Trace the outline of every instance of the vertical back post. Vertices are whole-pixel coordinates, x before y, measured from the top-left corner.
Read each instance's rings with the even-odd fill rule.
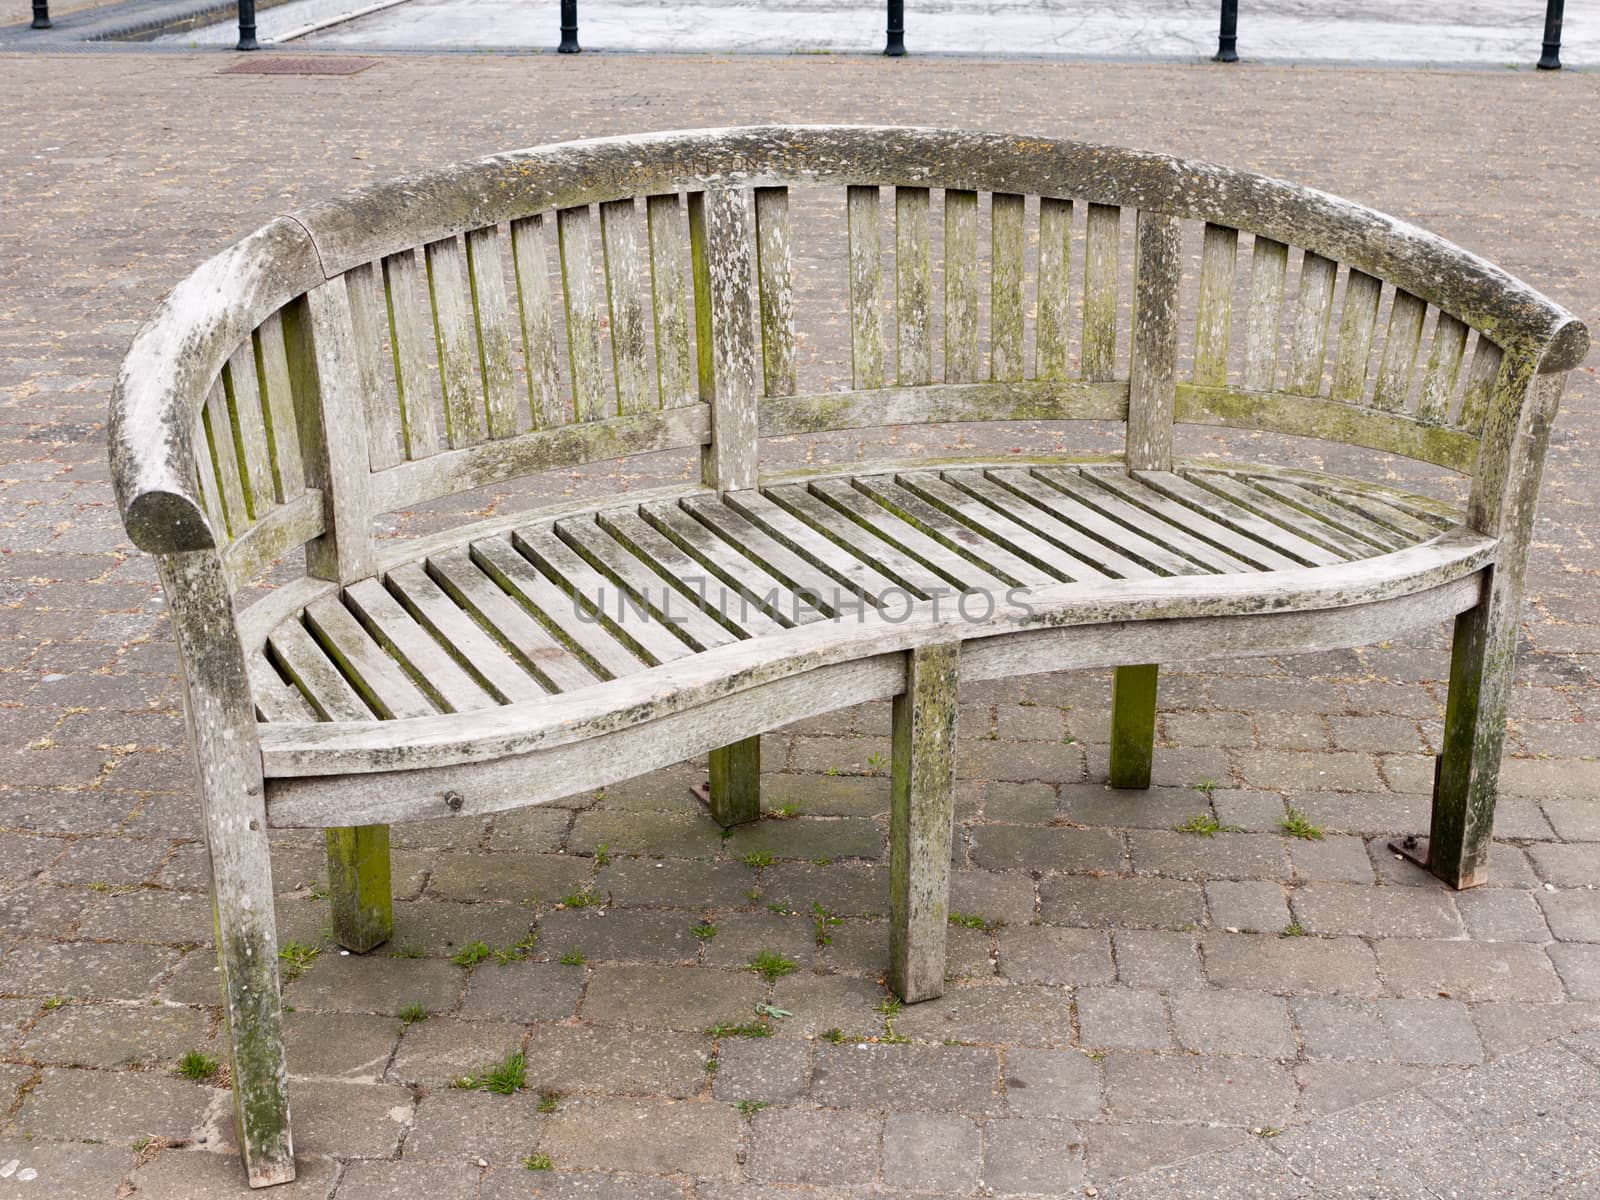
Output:
[[[1169,470],[1172,463],[1172,442],[1175,402],[1178,308],[1181,243],[1179,222],[1173,216],[1140,210],[1137,216],[1130,391],[1126,454],[1128,470]]]
[[[711,441],[702,456],[702,481],[721,491],[748,489],[757,485],[757,406],[759,370],[751,279],[749,220],[742,191],[729,189],[691,193],[689,211],[694,284],[700,398],[711,406]]]

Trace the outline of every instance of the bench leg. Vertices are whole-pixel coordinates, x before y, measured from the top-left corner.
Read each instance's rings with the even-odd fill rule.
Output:
[[[389,826],[382,824],[343,828],[329,828],[325,832],[333,931],[338,944],[353,952],[364,953],[390,939],[393,925]]]
[[[954,757],[957,722],[958,642],[914,650],[909,654],[906,690],[893,700],[890,862],[891,900],[889,987],[907,1004],[937,997],[943,992],[954,813]]]
[[[1517,632],[1517,622],[1508,616],[1495,621],[1491,604],[1484,603],[1459,615],[1455,621],[1449,690],[1441,752],[1437,762],[1427,866],[1432,873],[1454,888],[1465,889],[1484,881],[1490,847]]]
[[[1158,670],[1157,664],[1116,667],[1113,684],[1109,782],[1112,787],[1122,789],[1144,789],[1150,787],[1155,728]]]
[[[708,804],[712,818],[724,828],[757,820],[760,815],[760,736],[754,736],[710,752]]]

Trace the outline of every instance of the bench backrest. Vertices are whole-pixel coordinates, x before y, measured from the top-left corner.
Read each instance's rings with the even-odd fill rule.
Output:
[[[651,451],[701,446],[705,483],[728,490],[756,485],[759,436],[930,421],[1085,418],[1126,422],[1130,467],[1169,466],[1175,422],[1259,429],[1389,451],[1474,476],[1468,523],[1491,534],[1530,508],[1561,378],[1587,351],[1585,328],[1557,305],[1464,250],[1374,211],[1277,180],[1138,152],[1039,139],[897,128],[763,127],[580,142],[510,154],[372,188],[274,222],[195,272],[133,344],[113,405],[112,454],[118,493],[134,541],[155,552],[218,548],[235,584],[302,543],[313,575],[350,581],[370,571],[377,515],[536,471]],[[841,188],[849,313],[797,312],[788,190],[792,184]],[[796,354],[803,325],[849,319],[852,390],[799,395]],[[1185,224],[1200,261],[1186,272]]]

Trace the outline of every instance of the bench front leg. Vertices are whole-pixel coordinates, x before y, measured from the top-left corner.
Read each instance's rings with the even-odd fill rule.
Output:
[[[1116,667],[1113,682],[1109,782],[1114,789],[1147,789],[1151,781],[1159,668],[1156,664]]]
[[[889,982],[892,989],[904,1002],[911,1003],[941,996],[944,986],[954,808],[954,757],[956,737],[959,642],[914,649],[908,655],[906,690],[894,698],[892,713],[892,776],[890,854],[891,906]]]
[[[706,799],[713,819],[724,828],[754,821],[760,817],[760,739],[759,734],[711,751],[709,755],[709,781]]]
[[[389,825],[328,828],[325,833],[333,934],[339,945],[355,953],[364,953],[390,939],[393,926]]]

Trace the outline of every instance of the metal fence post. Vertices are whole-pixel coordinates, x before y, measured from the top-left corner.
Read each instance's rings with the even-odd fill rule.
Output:
[[[255,0],[238,0],[238,15],[239,37],[237,47],[238,51],[253,51],[258,49]]]
[[[1544,70],[1561,70],[1560,47],[1564,9],[1564,0],[1548,0],[1541,56],[1537,64],[1538,68]]]
[[[904,0],[887,0],[887,16],[886,45],[883,52],[885,56],[894,57],[905,56],[907,52],[904,41]]]
[[[577,0],[561,0],[560,10],[561,36],[558,52],[565,54],[574,54],[582,52],[578,41]]]
[[[32,7],[32,16],[31,29],[48,29],[52,27],[48,9],[48,0],[33,0]]]
[[[1218,49],[1213,61],[1227,63],[1238,62],[1237,47],[1238,0],[1222,0]]]

